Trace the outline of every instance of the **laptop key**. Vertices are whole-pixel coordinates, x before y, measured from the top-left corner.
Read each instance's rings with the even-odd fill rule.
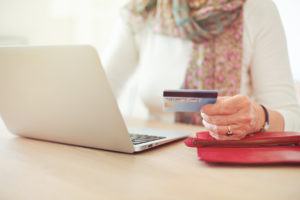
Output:
[[[130,134],[131,138],[132,141],[134,145],[139,144],[140,144],[153,141],[163,139],[167,137],[155,136],[144,135],[136,134]]]

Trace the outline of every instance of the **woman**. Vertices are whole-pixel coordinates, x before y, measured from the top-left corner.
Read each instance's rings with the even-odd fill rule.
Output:
[[[249,134],[264,131],[300,131],[300,109],[296,99],[295,91],[289,65],[285,37],[278,11],[271,0],[132,0],[125,6],[123,18],[119,23],[113,41],[105,55],[103,62],[114,90],[117,94],[131,74],[138,70],[139,85],[138,92],[143,101],[148,108],[151,116],[163,116],[161,109],[161,97],[163,89],[215,89],[219,91],[219,97],[217,103],[204,106],[199,113],[176,113],[175,121],[180,122],[204,125],[213,137],[224,140],[241,139]]]

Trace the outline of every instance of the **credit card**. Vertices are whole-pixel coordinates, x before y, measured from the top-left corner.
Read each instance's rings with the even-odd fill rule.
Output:
[[[163,92],[164,102],[163,109],[164,111],[183,112],[200,112],[200,110],[203,105],[216,103],[218,94],[218,90],[196,90],[186,89],[182,89],[180,90],[166,90]]]

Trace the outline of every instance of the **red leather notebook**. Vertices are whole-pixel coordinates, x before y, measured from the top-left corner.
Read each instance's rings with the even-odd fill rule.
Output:
[[[185,140],[185,144],[190,147],[197,147],[198,157],[202,160],[207,162],[220,163],[251,164],[264,164],[287,163],[300,163],[300,133],[296,132],[265,132],[250,136],[247,137],[241,140],[227,140],[225,141],[217,140],[210,136],[208,132],[200,132],[196,134],[196,138],[189,138]]]

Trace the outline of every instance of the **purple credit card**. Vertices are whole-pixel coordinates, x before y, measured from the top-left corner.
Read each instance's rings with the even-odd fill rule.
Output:
[[[203,105],[216,103],[218,94],[218,91],[214,90],[198,90],[183,89],[179,90],[166,90],[163,92],[164,102],[164,106],[163,104],[164,111],[185,112],[200,112],[200,110]]]

